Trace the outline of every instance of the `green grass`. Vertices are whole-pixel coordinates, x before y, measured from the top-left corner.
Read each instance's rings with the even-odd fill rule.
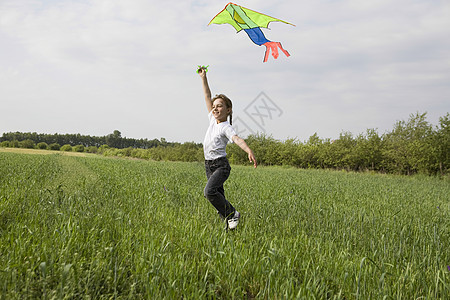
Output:
[[[450,295],[450,216],[450,183],[446,180],[429,177],[406,177],[273,167],[257,168],[234,166],[225,187],[227,196],[243,216],[237,230],[228,232],[203,194],[206,178],[202,163],[155,162],[106,158],[97,156],[77,157],[57,155],[35,155],[12,153],[0,153],[0,299],[42,298],[131,299],[232,298],[283,299],[448,299]]]

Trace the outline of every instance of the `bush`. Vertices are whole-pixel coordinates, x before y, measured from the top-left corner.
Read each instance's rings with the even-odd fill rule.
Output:
[[[48,144],[48,149],[51,150],[55,150],[59,151],[61,147],[58,143],[53,143],[49,145]]]
[[[10,147],[15,148],[19,148],[20,146],[19,142],[16,140],[12,140],[14,141],[10,141]]]
[[[97,153],[98,150],[96,146],[89,146],[88,148],[87,146],[86,152],[91,153]]]
[[[78,152],[84,152],[85,150],[85,149],[84,145],[78,145],[74,147],[73,151]]]
[[[29,139],[25,140],[24,140],[19,143],[20,148],[34,149],[35,147],[35,142]]]
[[[48,148],[48,144],[44,142],[41,142],[37,144],[37,148],[39,149],[46,150]]]
[[[109,149],[111,148],[107,145],[105,144],[99,147],[97,152],[100,154],[102,154],[108,150]]]
[[[72,150],[72,146],[68,144],[63,145],[60,149],[60,151],[71,152]]]
[[[0,147],[10,147],[10,145],[9,141],[4,141],[0,143]]]

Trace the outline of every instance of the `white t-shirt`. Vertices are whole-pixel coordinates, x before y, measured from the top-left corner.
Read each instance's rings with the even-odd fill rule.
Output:
[[[204,150],[204,155],[206,160],[213,160],[222,157],[226,157],[226,146],[228,142],[233,143],[232,138],[235,135],[237,135],[235,131],[229,123],[228,121],[218,123],[214,117],[212,111],[208,114],[209,122],[209,126],[205,136],[203,144]]]

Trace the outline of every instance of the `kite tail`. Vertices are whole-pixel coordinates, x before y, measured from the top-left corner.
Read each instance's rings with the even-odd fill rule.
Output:
[[[288,58],[290,55],[282,46],[280,42],[273,42],[267,39],[264,35],[260,28],[256,27],[257,28],[245,29],[245,31],[251,40],[256,44],[260,46],[264,45],[265,47],[266,45],[266,50],[264,60],[264,62],[267,62],[269,53],[271,49],[272,51],[272,56],[276,59],[277,59],[279,55],[278,50],[279,47]]]
[[[282,46],[280,42],[274,42],[270,41],[263,44],[266,48],[264,60],[264,62],[267,62],[270,51],[271,49],[272,51],[272,57],[273,55],[274,59],[277,59],[279,55],[278,50],[279,47],[288,58],[290,55]]]

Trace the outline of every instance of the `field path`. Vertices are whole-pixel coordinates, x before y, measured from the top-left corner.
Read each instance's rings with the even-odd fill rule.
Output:
[[[6,148],[0,147],[0,152],[24,154],[32,154],[43,155],[58,154],[68,156],[72,156],[85,157],[92,154],[83,153],[79,152],[70,152],[64,151],[48,150],[34,149],[14,148]]]

